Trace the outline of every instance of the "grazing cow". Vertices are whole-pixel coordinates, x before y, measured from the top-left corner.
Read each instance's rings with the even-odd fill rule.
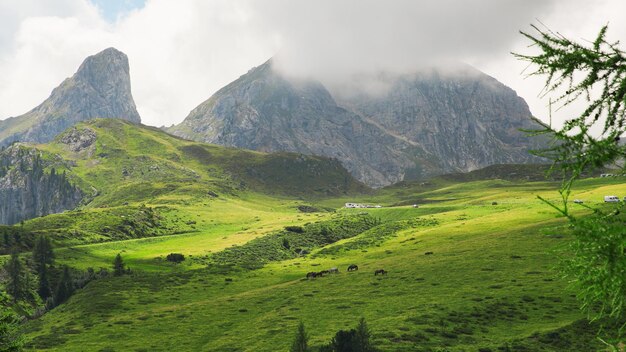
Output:
[[[356,264],[352,264],[348,266],[347,271],[356,271],[358,270],[358,266]]]
[[[319,273],[321,274],[328,274],[331,272],[328,270],[324,270]]]
[[[375,276],[379,275],[378,274],[384,275],[388,274],[386,273],[388,272],[383,269],[377,269],[379,270],[375,270]]]
[[[317,273],[315,272],[310,272],[306,274],[306,278],[308,279],[317,277]]]
[[[324,273],[324,271],[321,271],[316,273],[316,277],[323,277]]]
[[[333,267],[328,270],[330,274],[331,273],[339,273],[339,269],[337,267]]]

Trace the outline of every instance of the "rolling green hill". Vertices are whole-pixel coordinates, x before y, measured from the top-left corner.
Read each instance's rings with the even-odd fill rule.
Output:
[[[81,206],[72,211],[36,218],[25,222],[18,230],[24,232],[23,241],[26,249],[35,234],[50,234],[58,245],[79,244],[199,231],[206,228],[217,229],[224,224],[242,226],[258,217],[257,211],[272,211],[274,207],[294,208],[306,204],[306,199],[370,192],[369,188],[354,180],[337,160],[289,153],[269,154],[186,141],[153,128],[113,119],[96,119],[73,127],[48,144],[33,146],[19,144],[19,148],[30,150],[26,155],[39,155],[47,172],[55,168],[84,193]],[[235,222],[231,216],[246,209],[251,220],[245,220],[238,216]],[[205,220],[207,213],[222,214],[210,223]]]
[[[569,241],[566,223],[535,197],[557,199],[556,182],[519,179],[441,178],[419,183],[407,183],[373,191],[352,180],[335,161],[292,154],[263,154],[185,141],[153,129],[113,120],[97,120],[77,126],[77,130],[90,129],[98,137],[93,144],[77,148],[81,143],[62,143],[63,134],[53,143],[36,147],[49,155],[58,155],[67,165],[68,179],[90,194],[79,209],[29,220],[19,227],[27,234],[50,234],[56,243],[57,266],[66,264],[77,270],[109,268],[118,252],[131,269],[131,274],[120,277],[103,277],[89,283],[65,303],[23,325],[28,350],[65,351],[287,351],[299,322],[303,321],[315,347],[327,342],[338,330],[353,327],[361,316],[369,322],[374,343],[384,351],[591,351],[605,348],[595,337],[598,325],[588,323],[566,281],[559,277],[557,256]],[[592,207],[603,207],[603,194],[626,195],[626,186],[620,178],[590,178],[579,182],[572,195]],[[307,280],[306,273],[337,267],[341,272]],[[344,202],[380,204],[382,208],[342,209]],[[178,265],[164,259],[171,253],[183,253],[186,259]],[[582,215],[591,210],[575,204],[574,211]],[[345,272],[349,264],[358,264],[359,271]],[[378,268],[389,272],[384,276],[373,275]]]

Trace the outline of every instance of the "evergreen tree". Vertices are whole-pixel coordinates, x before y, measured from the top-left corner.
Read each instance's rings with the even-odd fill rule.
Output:
[[[367,325],[364,318],[361,318],[357,326],[355,331],[354,342],[354,352],[367,352],[374,351],[372,347],[369,340],[371,336],[371,334]]]
[[[295,338],[291,347],[290,352],[305,352],[309,351],[308,344],[309,337],[305,330],[304,322],[300,322]]]
[[[125,272],[125,267],[121,254],[118,253],[114,260],[113,265],[113,271],[115,276],[122,276],[126,271]]]
[[[622,165],[622,171],[626,171],[626,167],[622,161],[626,156],[626,145],[619,141],[626,132],[626,53],[618,47],[619,42],[609,42],[606,37],[608,27],[604,25],[594,41],[582,44],[571,40],[550,30],[532,26],[536,33],[522,33],[538,51],[535,55],[513,54],[518,58],[528,62],[536,70],[529,74],[547,77],[543,96],[550,96],[550,107],[554,102],[562,108],[582,99],[588,104],[578,115],[567,119],[560,128],[549,125],[534,133],[549,135],[553,140],[552,146],[536,153],[553,161],[551,171],[560,173],[562,182],[559,192],[561,196],[560,203],[539,198],[569,220],[573,236],[573,240],[564,261],[564,272],[577,287],[583,308],[598,318],[626,319],[626,258],[623,251],[626,235],[623,226],[623,210],[618,207],[609,211],[598,209],[591,215],[583,219],[576,216],[569,210],[569,198],[574,183],[584,172],[611,165]]]
[[[63,268],[63,271],[55,293],[55,305],[59,305],[63,303],[73,294],[74,290],[74,286],[72,277],[68,266],[66,264]]]
[[[52,297],[52,293],[48,276],[49,275],[48,268],[44,268],[38,275],[38,285],[37,292],[42,299],[45,300],[51,297]]]
[[[42,299],[46,299],[51,296],[52,293],[50,288],[49,275],[49,265],[54,264],[54,254],[52,245],[50,240],[48,237],[41,235],[36,240],[33,249],[33,260],[39,279],[38,292]]]
[[[0,313],[0,352],[18,352],[22,350],[23,340],[18,330],[19,322],[17,317],[6,307],[2,307]]]
[[[361,318],[356,328],[348,330],[339,330],[332,339],[330,343],[321,347],[320,352],[375,352],[379,351],[370,342],[371,333],[366,323],[364,318]]]
[[[9,261],[5,265],[5,270],[7,271],[9,278],[8,282],[6,286],[6,291],[13,297],[14,301],[22,300],[27,297],[28,293],[27,281],[26,276],[27,274],[24,267],[19,258],[18,252],[14,250],[11,254]]]

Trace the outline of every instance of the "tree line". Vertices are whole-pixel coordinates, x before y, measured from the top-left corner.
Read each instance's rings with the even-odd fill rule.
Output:
[[[74,270],[65,264],[60,267],[55,265],[55,255],[53,245],[49,237],[41,235],[35,239],[30,257],[22,258],[17,248],[14,247],[8,260],[4,265],[3,269],[6,274],[5,290],[10,300],[9,305],[0,305],[0,351],[20,351],[23,345],[23,341],[20,337],[18,327],[21,320],[17,313],[32,318],[36,318],[53,308],[67,301],[75,292],[94,280],[109,276],[121,276],[131,273],[120,254],[113,259],[110,272],[107,268],[101,268],[97,271],[92,268],[82,271]],[[34,307],[34,311],[29,313],[24,310],[25,306]]]
[[[316,351],[323,352],[379,352],[380,350],[374,346],[371,340],[371,332],[364,318],[361,318],[355,328],[348,330],[339,330],[329,342],[319,347]],[[296,334],[291,346],[290,352],[311,352],[315,349],[309,346],[309,336],[305,329],[304,322],[299,323]]]

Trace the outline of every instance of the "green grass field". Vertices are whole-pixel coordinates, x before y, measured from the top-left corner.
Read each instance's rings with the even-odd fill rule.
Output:
[[[305,323],[315,346],[324,343],[338,330],[353,326],[360,317],[365,317],[373,330],[375,342],[385,351],[475,351],[481,348],[486,351],[510,347],[516,350],[599,350],[603,346],[594,339],[593,328],[580,324],[584,316],[578,309],[578,304],[555,269],[557,262],[555,251],[568,243],[562,220],[536,198],[537,193],[554,199],[554,184],[478,181],[451,185],[416,195],[430,201],[416,209],[410,206],[375,209],[338,209],[340,215],[365,212],[387,224],[416,219],[433,219],[430,223],[409,225],[369,245],[357,242],[368,232],[316,250],[306,257],[272,262],[257,270],[235,269],[220,271],[191,260],[175,265],[161,260],[167,253],[176,252],[197,256],[218,252],[234,244],[241,244],[283,226],[331,219],[337,214],[301,214],[287,206],[259,210],[241,209],[242,224],[200,229],[195,233],[81,246],[59,250],[59,261],[80,268],[106,266],[119,251],[136,272],[132,276],[104,279],[91,283],[63,305],[27,325],[31,348],[64,351],[152,351],[156,350],[223,351],[286,351],[299,320]],[[593,204],[604,194],[625,194],[626,186],[614,181],[586,180],[578,185],[575,196]],[[341,269],[341,273],[311,280],[303,279],[307,272],[335,266]],[[383,203],[403,198],[394,191],[382,190],[379,195],[361,198]],[[569,341],[559,337],[574,329],[583,329],[584,333],[571,333]],[[359,264],[359,271],[348,273],[344,270],[351,263]],[[384,277],[372,275],[379,267],[390,273]],[[549,333],[564,328],[560,336]],[[264,220],[249,223],[256,216]],[[238,214],[230,208],[231,217]]]
[[[557,182],[515,180],[438,178],[425,183],[405,183],[372,192],[351,179],[333,163],[321,159],[247,152],[183,141],[149,128],[138,128],[126,123],[98,120],[87,125],[98,132],[98,145],[91,155],[69,153],[58,143],[38,147],[74,162],[69,177],[86,189],[95,188],[98,194],[76,210],[26,221],[22,228],[28,235],[51,235],[57,248],[56,266],[66,264],[77,270],[109,268],[118,252],[131,269],[131,275],[95,279],[66,302],[23,326],[28,350],[65,351],[287,351],[299,322],[304,322],[314,347],[327,342],[337,330],[351,328],[364,316],[372,330],[374,343],[384,351],[591,351],[605,348],[596,338],[597,324],[589,325],[565,279],[558,276],[558,257],[569,241],[566,222],[536,197],[558,200]],[[585,200],[585,206],[603,207],[602,198],[606,194],[626,195],[626,186],[621,179],[584,179],[577,184],[571,197]],[[306,280],[306,273],[338,266],[340,273]],[[383,205],[377,209],[343,209],[344,202],[359,202]],[[164,260],[169,253],[183,253],[187,260],[177,265]],[[591,211],[583,206],[572,204],[574,213],[582,215]],[[359,271],[345,272],[349,264],[358,264]],[[389,272],[384,276],[373,275],[378,268]],[[281,174],[280,167],[288,167],[288,175]]]

